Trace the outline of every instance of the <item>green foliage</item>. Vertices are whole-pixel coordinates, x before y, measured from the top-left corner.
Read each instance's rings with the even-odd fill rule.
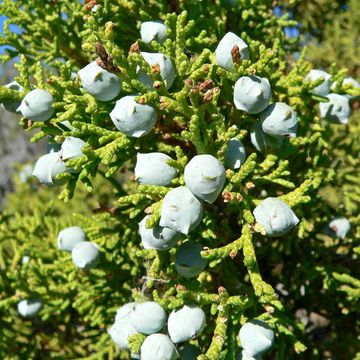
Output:
[[[20,121],[30,130],[37,129],[34,142],[50,134],[59,144],[68,136],[78,137],[86,141],[82,156],[66,163],[78,171],[60,176],[65,182],[59,197],[68,205],[54,200],[53,193],[21,184],[0,219],[0,255],[2,276],[0,282],[1,337],[0,354],[4,359],[39,358],[46,357],[110,359],[120,355],[105,330],[113,323],[116,308],[131,300],[153,299],[169,311],[189,302],[199,304],[207,314],[207,325],[201,336],[193,342],[201,351],[200,359],[235,359],[239,350],[237,335],[241,324],[252,318],[264,319],[277,332],[276,345],[270,357],[278,359],[295,358],[308,348],[303,358],[322,358],[327,353],[356,355],[356,306],[359,299],[359,280],[353,275],[359,255],[359,245],[354,241],[360,234],[358,210],[359,200],[359,177],[358,146],[353,139],[359,127],[351,121],[349,128],[342,130],[321,120],[318,114],[318,102],[327,100],[312,95],[311,91],[319,82],[308,83],[303,80],[311,67],[304,52],[295,63],[286,50],[295,43],[286,39],[282,27],[295,24],[286,17],[276,18],[272,13],[272,1],[239,0],[234,8],[222,1],[103,1],[93,13],[92,1],[84,5],[70,1],[19,1],[4,0],[0,8],[25,33],[18,35],[6,30],[0,42],[12,46],[9,57],[21,54],[17,81],[29,92],[32,85],[47,89],[55,98],[55,115],[47,122]],[[206,205],[202,223],[187,237],[203,246],[202,256],[209,260],[209,265],[196,279],[184,279],[177,274],[174,263],[176,248],[166,252],[141,249],[137,226],[146,213],[150,215],[146,227],[158,225],[163,198],[171,188],[184,184],[183,169],[194,154],[209,153],[223,161],[229,140],[234,137],[242,139],[248,155],[245,163],[237,170],[227,170],[225,187],[219,199],[212,205]],[[250,129],[258,117],[236,110],[232,100],[233,83],[240,77],[255,74],[268,78],[273,92],[273,101],[284,101],[296,111],[299,122],[298,135],[262,153],[257,153],[250,141]],[[150,134],[138,139],[128,137],[116,130],[109,117],[115,101],[101,103],[82,89],[78,78],[72,78],[71,73],[97,57],[108,70],[116,71],[123,83],[121,95],[137,93],[140,104],[152,104],[158,112],[157,126]],[[68,253],[57,251],[55,241],[58,231],[70,224],[82,226],[90,239],[99,245],[102,257],[99,267],[86,272],[75,270]],[[263,226],[256,224],[252,212],[255,206],[268,196],[278,197],[290,205],[301,220],[299,226],[282,238],[266,238]],[[138,185],[132,175],[136,153],[165,152],[173,158],[168,164],[179,170],[179,175],[169,187]],[[220,38],[230,30],[240,35],[250,47],[251,60],[242,60],[232,73],[218,67],[215,60],[214,50]],[[176,81],[168,91],[159,75],[149,67],[139,53],[139,49],[163,53],[171,58],[176,68]],[[327,341],[319,342],[315,331],[307,335],[304,324],[295,316],[298,309],[322,313],[331,320]],[[142,21],[161,18],[169,28],[168,39],[162,44],[155,42],[145,46],[139,39],[138,29]],[[15,305],[20,299],[35,295],[43,298],[44,306],[36,320],[23,320],[16,314]],[[333,216],[348,216],[352,226],[351,233],[343,240],[331,238],[325,229]],[[135,76],[138,67],[152,77],[155,87],[149,91]],[[14,100],[23,96],[0,87],[0,101]],[[344,207],[332,201],[324,189],[336,188]],[[135,335],[129,342],[136,351],[143,338]],[[31,257],[30,263],[20,265],[23,254]],[[339,344],[338,334],[348,332],[347,339]],[[333,80],[345,76],[332,68]],[[68,120],[73,129],[63,129],[61,123]],[[25,210],[22,205],[25,198],[30,206]],[[339,167],[338,160],[345,157],[343,165]],[[129,358],[124,350],[120,357]]]

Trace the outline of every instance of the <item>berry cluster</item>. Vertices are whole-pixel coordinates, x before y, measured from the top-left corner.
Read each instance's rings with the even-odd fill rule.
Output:
[[[297,203],[293,198],[304,196],[295,192],[289,196],[275,197],[264,195],[262,200],[250,201],[247,191],[255,184],[248,182],[243,195],[249,209],[241,209],[241,214],[246,220],[241,226],[241,237],[229,245],[213,249],[205,248],[197,231],[206,220],[210,234],[216,224],[207,217],[208,212],[224,211],[224,204],[243,200],[234,190],[249,174],[256,171],[255,152],[248,154],[242,141],[243,137],[235,124],[222,132],[227,135],[215,141],[223,142],[219,147],[185,147],[191,158],[181,162],[170,155],[174,148],[164,146],[156,152],[141,152],[141,138],[159,131],[159,106],[166,109],[172,106],[180,113],[179,104],[163,95],[160,99],[156,89],[165,94],[179,81],[180,70],[174,59],[165,54],[140,51],[137,44],[131,48],[147,67],[136,65],[133,78],[143,86],[144,94],[132,91],[112,63],[92,61],[73,76],[72,86],[81,84],[80,94],[96,100],[106,115],[97,119],[97,124],[107,121],[114,129],[101,136],[104,142],[118,130],[130,144],[123,155],[136,154],[134,173],[138,191],[119,200],[144,207],[130,214],[134,218],[145,210],[146,215],[137,224],[144,253],[157,256],[156,260],[171,253],[174,261],[177,279],[185,278],[191,285],[204,271],[216,265],[226,256],[235,257],[239,248],[244,247],[245,264],[249,270],[250,280],[263,304],[271,303],[272,310],[281,308],[272,288],[263,281],[257,268],[250,232],[256,232],[269,238],[277,238],[287,234],[301,222],[292,209]],[[194,351],[191,344],[182,344],[197,338],[206,328],[206,314],[195,302],[216,303],[205,294],[192,302],[185,302],[177,306],[162,306],[159,301],[137,301],[123,305],[117,312],[114,324],[107,330],[113,341],[123,349],[131,349],[133,357],[148,360],[175,359],[181,356],[185,359],[193,359],[199,354],[181,355]],[[250,60],[251,51],[247,43],[234,33],[228,32],[217,45],[213,59],[220,74],[223,70],[233,82],[232,102],[225,105],[237,114],[246,115],[253,121],[249,133],[250,142],[256,150],[267,156],[270,149],[289,143],[296,137],[300,121],[293,107],[282,101],[271,101],[278,98],[272,88],[271,78],[256,75],[249,70],[247,75],[237,76],[242,63]],[[83,139],[73,136],[58,136],[56,141],[61,142],[60,148],[41,157],[36,164],[32,174],[44,185],[63,185],[67,178],[59,175],[78,174],[81,166],[72,166],[93,151],[89,139],[98,136],[98,127],[89,138]],[[320,104],[320,117],[331,122],[346,124],[350,115],[349,96],[329,92],[338,88],[339,84],[331,84],[331,75],[319,70],[312,70],[305,78],[313,95],[329,100]],[[86,240],[85,232],[77,225],[61,230],[58,236],[58,249],[71,253],[73,264],[83,270],[93,269],[100,261],[100,249],[98,245]],[[247,321],[241,320],[242,325],[239,335],[242,352],[239,356],[242,360],[258,359],[273,346],[275,325],[259,319]],[[39,88],[28,92],[20,102],[3,102],[7,110],[17,112],[33,122],[47,122],[55,115],[57,106],[52,93]],[[210,79],[202,81],[202,74],[184,82],[190,89],[192,105],[197,104],[199,108],[221,95]],[[140,33],[143,44],[165,44],[169,30],[160,20],[141,23]],[[43,304],[41,300],[28,298],[18,302],[18,312],[25,317],[36,316]],[[346,218],[335,218],[328,226],[330,232],[343,240],[351,227]],[[270,182],[274,179],[290,188],[296,187],[274,176],[288,174],[282,162],[272,179],[269,175],[265,180]],[[212,313],[220,312],[215,331],[220,332],[225,305],[221,304]],[[192,114],[189,132],[181,133],[185,137],[199,125],[197,114]],[[60,120],[54,125],[68,133],[75,129],[70,124]],[[360,89],[360,84],[347,77],[342,85]],[[23,94],[25,89],[14,81],[6,87]],[[273,166],[271,157],[267,157],[259,167],[267,169]],[[211,126],[210,122],[196,133],[199,138],[205,137],[206,126]],[[242,304],[241,296],[231,299],[235,305]],[[148,199],[158,201],[146,208]],[[189,107],[186,99],[180,106]],[[173,310],[168,317],[165,309]],[[91,127],[84,124],[85,133]],[[216,300],[221,299],[222,289]],[[208,142],[215,142],[210,136]]]

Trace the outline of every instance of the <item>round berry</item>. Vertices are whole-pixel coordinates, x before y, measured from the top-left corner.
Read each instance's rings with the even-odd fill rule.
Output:
[[[33,170],[32,175],[36,177],[42,184],[50,186],[51,185],[61,185],[63,182],[56,179],[57,175],[68,171],[65,164],[60,157],[59,152],[53,152],[48,154],[44,155],[38,159]]]
[[[274,332],[271,328],[266,322],[259,320],[251,320],[242,326],[239,332],[239,337],[241,345],[245,352],[247,356],[254,357],[262,354],[267,351],[273,346],[274,342]]]
[[[202,245],[195,243],[191,241],[187,241],[180,246],[177,250],[175,257],[175,266],[178,273],[182,276],[188,278],[197,277],[205,268],[207,264],[207,260],[201,257]]]
[[[120,346],[121,349],[129,349],[129,346],[128,337],[137,333],[136,329],[133,327],[129,318],[125,318],[118,322],[115,322],[107,331],[111,338],[116,344]]]
[[[157,303],[153,301],[148,301],[144,302],[135,304],[129,316],[130,316],[131,322],[134,328],[139,332],[145,334],[152,334],[157,332],[161,330],[165,325],[167,315],[164,309]]]
[[[297,123],[297,116],[295,112],[291,107],[284,103],[280,102],[277,102],[272,104],[264,111],[260,115],[261,124],[263,132],[269,135],[277,138],[280,137],[296,137]]]
[[[33,317],[37,315],[43,304],[41,300],[39,299],[24,299],[20,301],[19,301],[17,305],[17,310],[20,315],[24,317]]]
[[[198,155],[192,158],[190,162],[186,166],[184,172],[184,178],[186,186],[196,197],[209,203],[213,203],[217,198],[223,189],[225,182],[225,170],[221,162],[211,155],[204,154],[202,155]]]
[[[88,241],[84,241],[77,243],[74,247],[72,251],[72,260],[76,267],[83,269],[90,269],[94,267],[97,263],[99,259],[99,250],[98,245]]]
[[[63,161],[83,156],[82,149],[86,143],[82,140],[78,138],[74,137],[67,137],[62,144],[60,150],[60,155]]]
[[[250,114],[255,114],[259,113],[265,109],[269,104],[272,96],[270,84],[268,79],[259,77],[254,75],[249,77],[247,76],[242,77],[237,80],[234,87],[233,100],[236,108],[240,110],[244,111]]]
[[[129,349],[128,337],[132,335],[137,333],[136,329],[134,328],[132,324],[129,316],[134,307],[134,303],[129,303],[124,305],[117,310],[115,321],[113,325],[107,330],[110,336],[115,343],[120,346],[121,349]]]
[[[160,43],[162,43],[166,40],[167,36],[167,28],[166,26],[163,22],[159,21],[146,21],[148,22],[143,22],[141,25],[140,32],[142,41],[147,44],[151,43],[154,40]]]
[[[350,223],[348,219],[344,217],[340,217],[342,218],[337,218],[332,220],[329,224],[329,229],[338,237],[342,239],[344,239],[349,231],[351,227]]]
[[[135,168],[135,178],[139,183],[144,184],[164,186],[170,185],[172,180],[177,176],[177,170],[167,164],[167,161],[172,159],[167,154],[156,152],[143,154],[139,153],[137,155],[137,160]]]
[[[168,250],[176,245],[177,241],[181,238],[182,234],[169,228],[158,226],[157,225],[150,229],[146,229],[146,221],[151,216],[145,216],[143,220],[139,224],[139,231],[141,238],[143,247],[146,249],[154,249],[160,251]]]
[[[118,130],[128,136],[139,138],[149,133],[155,125],[157,119],[156,110],[151,106],[146,104],[144,105],[140,104],[135,101],[136,95],[132,95],[130,96],[126,96],[117,101],[115,106],[110,115],[111,119]]]
[[[203,214],[203,205],[192,193],[187,187],[178,187],[171,190],[165,195],[161,209],[160,226],[169,228],[182,233],[186,235],[200,224]]]
[[[316,95],[324,97],[330,93],[331,80],[330,82],[331,75],[325,71],[316,69],[315,69],[310,70],[310,71],[305,78],[306,81],[308,81],[312,82],[318,80],[319,78],[323,78],[323,82],[319,85],[310,91],[315,95]]]
[[[248,45],[239,37],[235,34],[231,32],[227,32],[221,40],[218,45],[215,51],[216,61],[219,66],[229,71],[234,70],[233,61],[233,55],[232,53],[235,46],[237,46],[239,51],[240,59],[242,60],[250,58],[249,53]]]
[[[53,96],[47,91],[42,89],[35,89],[26,94],[17,110],[19,112],[25,117],[33,121],[44,121],[49,120],[54,113],[54,110],[52,106],[54,102]]]
[[[174,360],[179,358],[176,348],[167,335],[161,334],[152,334],[145,339],[141,347],[140,354],[141,352],[141,360]]]
[[[181,309],[173,310],[169,316],[168,323],[168,329],[169,335],[173,343],[177,343],[184,342],[189,340],[194,339],[201,333],[204,328],[206,323],[206,319],[204,311],[201,308],[194,305],[184,305]]]
[[[351,109],[348,97],[343,95],[339,95],[334,93],[332,93],[326,96],[330,100],[327,102],[321,102],[319,105],[321,118],[322,118],[334,123],[347,124],[351,113]]]
[[[93,61],[78,72],[80,79],[82,87],[90,94],[96,99],[100,101],[108,101],[112,100],[118,96],[121,90],[122,85],[120,78],[116,75],[104,69],[98,65],[96,61]]]
[[[283,141],[283,139],[282,138],[278,138],[272,137],[264,133],[262,129],[261,124],[260,122],[255,122],[257,123],[253,124],[250,130],[250,138],[251,142],[256,149],[260,152],[261,152],[265,153],[271,149],[275,148],[280,147]]]
[[[72,251],[75,245],[86,240],[86,235],[84,231],[80,227],[76,226],[72,226],[64,229],[59,232],[57,239],[57,244],[59,249],[62,250],[70,252]]]
[[[273,197],[269,197],[264,200],[254,209],[253,213],[255,217],[257,223],[261,224],[265,228],[266,236],[273,237],[282,236],[298,224],[299,220],[295,214],[292,210],[286,203],[281,200]]]
[[[21,104],[21,101],[11,101],[9,102],[3,102],[3,105],[7,111],[15,113],[17,112],[17,110]],[[15,81],[14,81],[10,83],[3,86],[11,90],[14,90],[20,92],[24,92],[24,88],[19,84]]]
[[[30,256],[24,255],[21,260],[21,264],[23,265],[27,264],[30,260],[31,259]]]
[[[246,153],[245,148],[241,141],[237,138],[233,138],[229,141],[225,157],[225,166],[228,168],[235,170],[235,169],[239,169],[246,159]]]

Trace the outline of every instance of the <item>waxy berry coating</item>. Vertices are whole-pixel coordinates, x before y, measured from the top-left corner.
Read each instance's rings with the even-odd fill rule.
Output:
[[[268,79],[259,77],[254,75],[252,76],[246,76],[239,78],[236,82],[234,87],[233,98],[234,103],[236,108],[250,114],[255,114],[259,113],[265,109],[269,105],[271,98],[272,94],[270,84]]]

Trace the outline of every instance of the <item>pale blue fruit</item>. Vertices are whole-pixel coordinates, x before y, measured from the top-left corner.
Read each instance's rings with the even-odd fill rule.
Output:
[[[157,53],[141,52],[141,54],[144,59],[149,65],[150,67],[154,65],[159,65],[160,71],[160,75],[165,84],[166,88],[169,89],[172,85],[175,79],[175,70],[174,66],[172,62],[168,57],[161,53]],[[149,75],[144,72],[138,68],[137,73],[138,80],[151,89],[153,88],[153,81]]]
[[[360,88],[360,83],[354,79],[350,77],[345,77],[342,83],[342,87],[346,87],[346,88],[350,87],[354,89],[356,89]],[[349,94],[344,94],[342,95],[346,97],[350,100],[357,98],[359,96],[353,96]],[[334,91],[337,85],[337,81],[335,81],[331,87],[331,90]]]
[[[86,143],[82,140],[78,138],[69,136],[65,139],[61,146],[60,153],[60,155],[63,161],[80,157],[83,155],[82,150]]]
[[[129,317],[123,317],[120,319],[116,320],[114,324],[108,329],[108,333],[113,341],[118,345],[119,345],[121,349],[129,349],[129,346],[128,337],[137,333],[136,329],[133,327],[131,321]]]
[[[31,259],[30,256],[24,255],[21,260],[21,264],[23,265],[27,264],[30,260]]]
[[[17,310],[20,315],[24,317],[33,317],[37,315],[43,304],[41,300],[39,299],[24,299],[20,301],[19,301],[17,305]]]
[[[246,151],[244,146],[240,140],[236,138],[233,138],[229,141],[225,157],[225,166],[228,168],[235,170],[235,169],[239,169],[246,159]]]
[[[297,125],[297,116],[295,112],[291,107],[284,103],[280,102],[276,102],[267,107],[265,111],[260,114],[260,119],[263,132],[270,136],[278,138],[289,137],[296,137]]]
[[[157,303],[153,301],[144,301],[146,302],[137,303],[134,305],[132,310],[129,316],[133,327],[139,332],[147,335],[156,333],[162,329],[165,325],[167,317],[165,310]]]
[[[351,113],[351,109],[350,105],[349,100],[346,96],[333,93],[326,96],[329,100],[328,102],[322,102],[319,104],[320,112],[320,116],[324,119],[334,123],[347,124]]]
[[[235,34],[231,32],[227,32],[221,40],[218,45],[215,51],[216,61],[219,66],[229,71],[234,70],[232,55],[231,53],[234,46],[238,46],[240,54],[240,59],[242,60],[250,58],[249,53],[248,45],[239,37]]]
[[[133,310],[135,303],[131,302],[123,305],[117,311],[114,324],[108,329],[108,332],[113,341],[123,349],[129,349],[128,337],[133,334],[137,333],[136,329],[132,326],[130,318],[130,314]]]
[[[56,179],[57,175],[68,171],[65,164],[60,157],[59,152],[53,152],[48,154],[44,155],[38,159],[33,170],[32,175],[36,177],[41,183],[48,186],[55,185],[61,185],[63,182]]]
[[[236,108],[240,110],[244,111],[250,114],[255,114],[259,113],[265,109],[269,104],[272,96],[270,84],[267,78],[262,78],[254,75],[252,76],[246,76],[239,78],[236,82],[234,87],[233,98],[234,103]]]
[[[21,113],[24,117],[29,119],[33,121],[44,121],[49,120],[54,113],[54,110],[52,106],[54,102],[53,96],[47,91],[42,89],[34,89],[25,95],[20,105],[16,111]]]
[[[150,217],[149,215],[144,217],[144,218],[139,224],[139,231],[141,238],[143,247],[146,249],[153,249],[161,251],[167,250],[175,246],[178,240],[181,238],[182,234],[169,228],[158,226],[157,225],[150,229],[146,229],[146,220]]]
[[[200,351],[195,345],[189,344],[185,344],[181,346],[180,346],[178,352],[179,350],[179,355],[181,360],[196,360],[198,356],[199,356],[201,352]]]
[[[9,101],[11,102],[3,102],[3,105],[7,111],[15,113],[17,112],[17,110],[21,104],[21,101],[17,101],[13,102]],[[14,81],[10,83],[3,86],[11,90],[14,90],[20,92],[24,92],[24,88],[19,84],[15,81]]]
[[[292,210],[286,203],[281,200],[273,197],[269,197],[264,200],[254,209],[253,213],[255,217],[257,223],[261,224],[265,228],[266,236],[273,237],[282,236],[298,224],[299,220],[295,214]]]
[[[344,217],[340,217],[342,218],[337,218],[332,220],[329,224],[329,229],[338,237],[342,239],[344,239],[349,231],[351,227],[350,223],[348,219]]]
[[[261,124],[260,122],[255,122],[252,126],[250,130],[250,138],[251,142],[256,149],[260,152],[261,152],[265,153],[271,149],[275,148],[280,147],[283,141],[283,139],[282,138],[278,138],[272,137],[264,133],[262,129]]]
[[[75,245],[86,240],[86,235],[82,228],[81,228],[77,226],[72,226],[70,227],[64,228],[64,229],[60,231],[57,237],[57,243],[58,249],[70,252],[72,251]]]
[[[176,348],[167,335],[161,334],[152,334],[145,339],[141,347],[140,354],[141,352],[141,360],[174,360],[179,358]]]
[[[245,352],[248,357],[255,357],[262,354],[267,351],[273,346],[274,342],[274,332],[271,328],[266,322],[259,320],[251,320],[242,326],[239,332],[239,337],[241,345]]]
[[[198,155],[192,158],[186,166],[184,170],[184,179],[186,186],[196,197],[209,203],[213,203],[217,198],[223,189],[225,182],[225,170],[223,165],[214,156],[206,154]]]
[[[187,187],[178,187],[171,190],[165,195],[161,209],[160,226],[169,228],[182,233],[186,235],[200,224],[203,214],[203,205],[192,193]]]
[[[149,44],[150,42],[154,40],[160,43],[162,43],[166,40],[167,36],[167,28],[165,24],[163,22],[159,21],[148,21],[142,23],[141,26],[140,30],[141,38],[144,42],[145,43]]]
[[[139,104],[135,101],[136,95],[126,96],[117,101],[113,110],[111,111],[110,116],[114,124],[118,130],[128,136],[139,138],[149,133],[155,125],[157,118],[156,110],[152,106]]]
[[[172,181],[177,175],[177,170],[167,164],[167,161],[172,159],[167,154],[157,152],[143,154],[139,153],[137,155],[137,160],[135,168],[135,177],[138,182],[142,184],[157,185],[162,186],[166,186],[170,185]]]
[[[116,322],[123,318],[129,317],[130,313],[132,312],[135,305],[135,302],[131,302],[125,304],[118,309],[116,313],[115,322]]]
[[[93,61],[78,72],[80,79],[82,87],[90,94],[96,99],[100,101],[108,101],[112,100],[118,96],[121,90],[122,86],[120,78],[116,75],[104,69],[98,65],[96,61]]]
[[[108,330],[108,333],[113,341],[118,345],[119,345],[121,349],[129,349],[129,346],[128,337],[137,333],[137,332],[131,324],[131,323],[130,319],[126,318],[128,319],[123,319],[119,322],[115,322]]]
[[[206,317],[204,312],[201,308],[194,305],[184,305],[183,307],[177,310],[173,310],[169,316],[168,321],[168,332],[172,342],[176,344],[182,342],[194,339],[202,332],[205,326],[206,322]]]
[[[182,276],[187,278],[196,277],[204,270],[207,264],[207,260],[201,257],[200,253],[202,250],[202,245],[195,243],[191,241],[187,241],[180,246],[177,250],[175,257],[175,266],[178,273]]]
[[[315,95],[316,95],[324,97],[330,93],[331,80],[330,82],[331,75],[325,71],[316,69],[312,69],[307,75],[305,78],[306,81],[312,82],[318,80],[319,78],[323,78],[324,80],[322,83],[310,91]]]
[[[90,269],[94,267],[97,263],[99,259],[99,249],[98,245],[88,241],[84,241],[77,243],[74,247],[72,251],[72,260],[75,266],[81,269]]]

